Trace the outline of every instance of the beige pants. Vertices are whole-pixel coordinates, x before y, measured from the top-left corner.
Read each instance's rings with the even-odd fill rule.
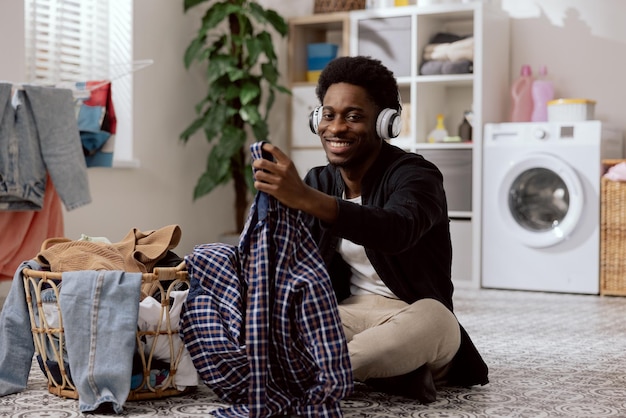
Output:
[[[364,381],[369,378],[377,378],[395,376],[408,373],[425,364],[432,370],[435,382],[440,382],[447,369],[447,366],[456,353],[460,345],[460,329],[456,317],[441,303],[433,299],[423,299],[409,305],[403,301],[376,295],[360,295],[347,298],[339,304],[339,311],[348,343],[349,352],[355,379],[359,381]]]

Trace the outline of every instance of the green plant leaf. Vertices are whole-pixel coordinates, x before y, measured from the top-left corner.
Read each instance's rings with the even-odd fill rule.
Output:
[[[266,12],[266,17],[267,19],[273,27],[280,35],[284,37],[288,34],[288,25],[284,18],[275,11],[269,8]]]
[[[196,116],[180,135],[180,139],[185,141],[202,129],[210,146],[205,168],[194,189],[194,199],[208,194],[216,187],[234,180],[236,221],[238,228],[244,226],[240,219],[247,205],[247,198],[240,191],[253,189],[252,169],[243,159],[246,145],[253,135],[256,140],[267,140],[269,133],[267,121],[270,110],[274,105],[277,92],[290,93],[288,89],[279,85],[278,59],[275,52],[271,29],[283,37],[287,34],[288,26],[285,20],[273,10],[265,9],[254,0],[183,0],[184,11],[205,3],[207,7],[195,35],[184,51],[183,63],[187,69],[194,63],[204,66],[206,73],[206,95],[195,106]]]
[[[288,30],[288,26],[285,20],[275,11],[271,9],[265,9],[255,2],[250,2],[250,8],[251,12],[255,17],[256,20],[263,24],[268,23],[282,36],[286,35]]]
[[[209,106],[202,118],[205,135],[208,142],[210,142],[222,132],[225,124],[230,117],[229,110],[223,106]]]
[[[248,105],[260,96],[261,90],[259,85],[251,82],[247,82],[242,85],[240,96],[241,104],[244,105]]]
[[[203,118],[197,118],[180,134],[180,138],[185,144],[188,140],[188,139],[204,125],[204,121]]]
[[[239,110],[239,114],[243,120],[247,123],[251,125],[258,123],[262,119],[259,111],[257,106],[247,104],[249,105],[243,105],[241,109]]]
[[[276,61],[277,58],[274,50],[273,41],[271,36],[268,32],[264,31],[259,33],[257,38],[261,46],[263,52],[266,56],[272,63]]]
[[[235,82],[245,78],[248,76],[248,72],[243,69],[235,68],[230,67],[227,71],[228,77],[230,82]]]
[[[207,80],[209,85],[213,85],[217,79],[224,75],[228,74],[230,78],[230,74],[233,70],[233,67],[236,68],[236,63],[233,57],[228,55],[220,54],[212,57],[208,63],[206,71],[207,75]]]
[[[275,89],[282,93],[290,95],[292,94],[291,90],[283,86],[279,85],[274,85]]]
[[[206,41],[206,36],[201,36],[196,38],[190,43],[185,52],[184,56],[184,60],[185,68],[189,69],[190,66],[194,59],[198,58]]]
[[[225,100],[230,101],[239,98],[241,90],[237,83],[229,83],[227,90],[224,94],[224,98]]]
[[[186,12],[191,8],[210,0],[184,0],[184,11]]]
[[[248,65],[251,66],[255,65],[259,59],[259,58],[264,52],[263,45],[260,40],[256,37],[250,38],[245,40],[247,51],[248,49],[248,56],[246,59]]]
[[[254,191],[255,191],[254,182],[253,170],[251,164],[247,163],[244,168],[246,183],[247,186],[249,190]]]
[[[241,12],[241,8],[239,5],[228,2],[219,2],[213,4],[205,13],[202,20],[202,26],[200,30],[205,32],[218,26],[227,19],[228,15],[232,13],[237,14]]]
[[[209,155],[207,162],[207,168],[203,174],[199,178],[194,190],[194,200],[208,194],[218,186],[227,183],[230,179],[229,160],[224,160],[219,158],[214,151],[215,147]]]
[[[275,66],[274,66],[270,64],[266,63],[261,65],[261,67],[263,78],[265,78],[271,85],[275,85],[278,81],[279,75],[278,71]]]
[[[221,158],[225,159],[229,159],[239,151],[239,149],[245,145],[247,139],[247,135],[245,130],[236,128],[232,126],[226,126],[223,133],[220,141],[217,147],[219,151],[218,152]]]
[[[267,121],[269,116],[270,110],[272,107],[274,103],[275,97],[275,93],[274,89],[269,89],[268,95],[268,99],[266,100],[265,111],[265,116],[264,121]]]
[[[252,129],[254,136],[257,141],[267,140],[269,136],[269,131],[268,126],[265,120],[261,118],[256,124],[252,125]]]

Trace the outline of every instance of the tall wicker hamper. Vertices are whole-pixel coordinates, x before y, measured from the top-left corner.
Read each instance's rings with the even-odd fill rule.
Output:
[[[600,251],[601,255],[600,278],[600,295],[626,296],[626,182],[615,181],[602,177],[601,182],[601,239]],[[602,160],[603,166],[605,170],[626,160],[618,159]]]
[[[174,350],[173,339],[180,338],[177,327],[169,326],[170,291],[189,284],[184,262],[175,267],[157,267],[150,273],[142,274],[142,291],[150,295],[159,294],[161,301],[161,318],[167,318],[162,329],[160,324],[155,331],[136,331],[137,351],[143,367],[143,380],[136,388],[131,390],[127,399],[129,401],[154,399],[183,394],[193,391],[196,387],[191,387],[181,391],[177,389],[174,380],[183,351],[183,344],[178,350]],[[35,349],[35,353],[40,357],[47,376],[49,392],[60,397],[78,399],[78,393],[69,376],[64,364],[63,355],[65,347],[63,318],[58,303],[62,273],[24,269],[22,273]],[[170,366],[168,377],[157,386],[150,382],[150,373],[155,361],[154,352],[158,339],[166,338],[170,348]],[[58,327],[51,327],[46,317],[42,293],[44,289],[52,290],[56,296],[58,317]],[[56,379],[46,363],[52,353],[52,360],[56,362],[60,369]],[[147,356],[144,352],[144,337],[153,337],[153,342]]]

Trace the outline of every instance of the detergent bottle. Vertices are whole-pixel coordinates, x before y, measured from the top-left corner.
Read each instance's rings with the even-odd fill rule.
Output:
[[[532,87],[533,109],[531,119],[534,122],[548,121],[547,108],[547,103],[554,99],[554,89],[552,81],[547,78],[547,68],[545,65],[540,68],[539,77],[533,81]]]
[[[523,65],[521,71],[520,77],[513,83],[511,90],[511,109],[510,122],[530,122],[532,117],[533,105],[532,87],[533,83],[532,70],[529,65]]]
[[[437,122],[435,128],[429,133],[428,138],[428,142],[433,143],[443,142],[448,135],[447,129],[445,128],[444,121],[444,114],[437,114]]]

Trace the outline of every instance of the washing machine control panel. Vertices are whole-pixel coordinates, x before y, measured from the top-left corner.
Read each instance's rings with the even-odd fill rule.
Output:
[[[485,144],[510,143],[508,144],[518,143],[535,142],[561,144],[568,147],[572,141],[581,144],[586,143],[595,144],[600,138],[605,136],[605,131],[602,127],[600,121],[584,121],[582,122],[573,122],[569,123],[563,122],[554,123],[542,122],[518,123],[487,124],[486,131],[486,139]]]
[[[534,138],[541,140],[549,140],[551,137],[557,139],[563,139],[568,140],[574,138],[574,125],[565,125],[551,126],[541,125],[534,127],[532,133]]]
[[[538,127],[534,130],[533,134],[535,138],[540,139],[548,139],[548,132],[542,127]]]

